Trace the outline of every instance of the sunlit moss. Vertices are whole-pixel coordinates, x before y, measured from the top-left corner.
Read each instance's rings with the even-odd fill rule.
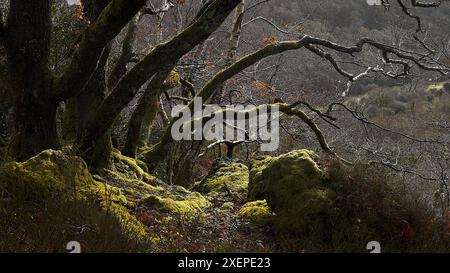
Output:
[[[211,193],[230,194],[236,197],[245,197],[247,190],[248,186],[249,176],[248,167],[241,163],[227,162],[220,162],[215,166],[214,166],[206,178],[193,188],[198,191],[206,194]]]
[[[199,215],[203,213],[205,209],[211,205],[209,201],[199,193],[195,192],[183,197],[178,196],[162,197],[153,195],[149,195],[141,200],[141,205],[153,208],[161,212],[168,213],[173,213],[179,216],[186,218],[191,218]]]
[[[267,164],[261,175],[263,179],[263,186],[269,207],[277,214],[275,224],[281,229],[296,232],[301,232],[311,229],[322,229],[321,215],[327,212],[331,207],[334,193],[324,185],[324,172],[320,169],[315,160],[317,156],[314,152],[307,150],[297,150],[274,158]]]
[[[115,167],[117,171],[126,176],[130,178],[142,180],[149,183],[154,183],[156,180],[156,178],[149,174],[147,167],[145,163],[139,160],[122,155],[119,150],[113,149],[113,156]]]
[[[68,156],[61,151],[57,151],[47,150],[23,163],[11,162],[0,166],[0,175],[1,179],[0,188],[2,194],[15,199],[20,199],[24,202],[45,202],[49,198],[56,195],[64,195],[70,199],[88,201],[96,204],[107,213],[111,213],[118,219],[123,226],[124,231],[135,237],[146,237],[148,234],[148,230],[128,212],[127,207],[132,204],[117,188],[99,182],[94,180],[89,172],[86,164],[80,157]]]
[[[267,224],[273,219],[273,215],[270,209],[267,204],[266,200],[257,200],[259,201],[255,201],[244,204],[244,206],[239,210],[237,214],[238,218],[245,219],[247,219],[258,224]]]
[[[230,211],[234,209],[235,204],[232,202],[224,202],[219,209],[222,210]]]

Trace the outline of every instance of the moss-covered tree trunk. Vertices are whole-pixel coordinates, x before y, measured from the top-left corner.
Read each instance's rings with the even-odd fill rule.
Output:
[[[0,26],[0,44],[4,43],[7,53],[7,64],[11,89],[12,104],[14,108],[14,123],[7,154],[8,159],[23,161],[46,149],[60,149],[56,126],[56,108],[59,103],[79,94],[86,83],[94,72],[103,49],[119,32],[147,1],[143,0],[117,0],[89,1],[93,3],[102,3],[97,13],[101,12],[97,20],[92,22],[83,34],[72,58],[71,62],[60,78],[53,77],[48,68],[48,63],[50,48],[51,24],[51,0],[35,0],[31,1],[15,0],[10,0],[9,14],[6,26]],[[4,82],[3,72],[0,81]],[[5,93],[2,89],[2,101]],[[2,44],[0,50],[3,50]]]
[[[161,71],[171,69],[182,57],[208,38],[223,22],[240,1],[238,0],[219,0],[208,3],[201,10],[193,23],[181,33],[165,43],[157,46],[141,61],[137,64],[125,75],[124,75],[88,122],[82,139],[77,146],[78,151],[82,154],[91,149],[95,139],[102,137],[109,130],[120,113],[134,97],[141,86],[148,80],[141,75],[152,76]]]
[[[82,133],[88,120],[95,110],[103,101],[106,96],[107,88],[106,89],[105,68],[107,62],[111,47],[107,46],[104,50],[100,59],[96,70],[86,85],[83,91],[76,97],[77,113],[77,133],[78,131],[77,139],[82,138]],[[108,168],[111,162],[112,146],[111,135],[109,131],[100,138],[96,139],[93,145],[93,149],[82,155],[83,157],[88,163],[91,168],[96,169]]]
[[[153,77],[139,101],[137,106],[132,115],[128,127],[125,145],[123,150],[123,154],[132,157],[136,157],[136,153],[138,148],[139,143],[143,141],[142,136],[144,131],[148,131],[152,125],[159,111],[161,110],[160,105],[160,96],[162,92],[175,87],[179,84],[179,75],[175,72],[170,72],[170,70],[164,70],[159,72]]]
[[[8,158],[23,161],[45,149],[55,149],[60,148],[56,128],[56,115],[57,101],[53,100],[49,95],[52,89],[52,78],[47,66],[50,49],[51,23],[51,0],[27,1],[11,0],[8,21],[8,30],[6,34],[8,57],[12,82],[12,90],[14,98],[14,122],[11,140],[8,149]]]
[[[107,91],[106,80],[106,67],[111,50],[111,45],[107,45],[104,49],[98,62],[97,67],[84,88],[81,93],[75,97],[76,103],[77,123],[77,139],[82,138],[82,133],[88,120],[98,106],[102,103],[106,96]],[[95,140],[92,150],[86,151],[86,154],[82,155],[92,169],[100,169],[110,167],[111,161],[112,147],[111,135],[109,131],[101,137]],[[87,0],[83,0],[83,6],[85,17],[91,21],[95,21],[103,9],[108,5],[111,0],[103,0],[99,1]]]
[[[129,63],[134,61],[135,56],[133,52],[133,44],[136,34],[137,24],[141,19],[144,13],[140,12],[128,23],[127,32],[122,42],[122,50],[120,55],[117,59],[111,71],[107,80],[107,86],[108,90],[113,90],[116,85],[120,80],[127,72],[127,66]],[[120,134],[119,136],[121,119],[119,117],[114,123],[111,129],[111,134],[113,145],[114,147],[119,148],[119,144]]]
[[[135,157],[136,155],[140,137],[141,136],[144,117],[146,113],[146,108],[152,109],[153,117],[156,117],[159,101],[160,91],[162,87],[163,82],[167,73],[159,73],[153,77],[139,101],[137,106],[132,115],[129,122],[125,144],[122,153],[127,156],[131,157]]]

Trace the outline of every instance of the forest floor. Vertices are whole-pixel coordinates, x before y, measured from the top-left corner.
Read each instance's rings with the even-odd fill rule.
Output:
[[[325,174],[312,158],[318,158],[312,151],[298,150],[276,157],[259,157],[247,165],[227,159],[217,160],[206,177],[189,189],[175,185],[169,185],[146,172],[143,162],[123,156],[118,151],[114,152],[113,168],[92,176],[83,160],[61,151],[47,150],[23,163],[12,162],[0,165],[0,188],[1,192],[0,221],[0,252],[66,252],[66,244],[71,241],[80,242],[83,252],[178,252],[199,253],[222,252],[260,253],[277,252],[365,252],[366,244],[373,238],[387,238],[384,243],[392,251],[445,251],[450,249],[450,235],[447,218],[437,218],[429,213],[426,207],[417,206],[417,200],[398,193],[386,188],[385,175],[378,179],[378,174],[366,166],[346,179],[350,172],[330,169],[325,180]],[[263,191],[267,193],[268,201],[260,197]],[[356,178],[361,184],[354,184]]]

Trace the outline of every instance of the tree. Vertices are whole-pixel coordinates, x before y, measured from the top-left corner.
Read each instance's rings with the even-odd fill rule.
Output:
[[[68,65],[60,76],[48,70],[51,34],[51,0],[34,1],[30,4],[17,0],[10,0],[10,5],[7,24],[0,24],[0,50],[5,49],[7,64],[0,62],[2,86],[11,86],[11,91],[2,87],[2,97],[11,94],[14,111],[14,124],[7,155],[10,159],[22,161],[45,149],[60,149],[56,123],[57,107],[62,102],[77,101],[77,138],[73,150],[85,159],[91,167],[102,168],[108,165],[112,149],[110,131],[120,114],[145,86],[145,90],[129,123],[124,154],[135,157],[144,119],[147,127],[158,114],[160,96],[180,83],[188,94],[196,94],[206,100],[221,101],[228,80],[264,59],[282,53],[302,49],[311,53],[316,59],[328,62],[338,74],[350,84],[369,74],[378,74],[393,78],[408,77],[413,68],[446,74],[450,69],[433,58],[435,54],[420,37],[422,26],[420,18],[412,13],[411,8],[426,8],[439,6],[440,3],[425,3],[412,0],[409,6],[398,0],[400,10],[418,24],[414,35],[417,45],[414,49],[401,48],[369,38],[361,38],[350,46],[324,38],[319,38],[297,30],[295,39],[280,42],[270,37],[265,39],[264,47],[240,58],[236,57],[242,28],[256,21],[262,21],[278,32],[291,35],[297,24],[286,30],[270,20],[260,16],[244,23],[245,14],[267,1],[247,6],[240,0],[206,0],[189,25],[183,28],[172,38],[165,42],[160,41],[138,61],[133,55],[131,46],[140,12],[144,14],[160,14],[168,11],[174,5],[165,0],[161,8],[146,7],[146,0],[118,0],[84,1],[84,15],[90,22],[75,45]],[[167,84],[183,57],[194,50],[200,54],[204,48],[204,42],[215,33],[235,8],[236,13],[229,39],[224,69],[208,76],[206,83],[197,93],[194,86],[181,77],[180,82],[173,86]],[[141,155],[152,169],[167,156],[167,150],[173,141],[170,135],[171,120],[165,134],[153,149]],[[109,58],[111,42],[128,24],[125,37],[122,43],[122,53],[107,80],[105,73]],[[377,53],[375,59],[382,62],[376,65],[365,63],[363,56],[354,62],[356,56],[369,50]],[[130,69],[126,67],[132,60],[137,63]],[[181,97],[177,98],[188,102],[193,98]],[[342,55],[345,63],[339,60]]]
[[[74,54],[70,65],[60,78],[50,73],[48,68],[49,58],[51,27],[51,0],[34,1],[30,3],[17,0],[11,0],[5,34],[4,44],[7,49],[7,55],[13,95],[14,117],[14,125],[11,139],[8,150],[8,157],[17,160],[25,160],[45,149],[60,149],[56,128],[56,110],[59,103],[80,93],[95,69],[104,47],[108,44],[145,3],[145,0],[134,0],[130,1],[114,0],[102,11],[97,19],[86,29]]]

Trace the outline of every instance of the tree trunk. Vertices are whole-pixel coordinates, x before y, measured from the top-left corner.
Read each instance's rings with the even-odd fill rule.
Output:
[[[19,99],[15,106],[14,117],[14,125],[10,142],[8,149],[8,159],[19,161],[25,161],[32,156],[37,154],[42,151],[48,149],[60,149],[56,127],[56,114],[57,104],[46,101],[40,101],[33,98],[22,97],[23,101]]]
[[[62,123],[62,136],[61,134],[62,140],[66,143],[73,143],[74,139],[75,141],[77,137],[77,126],[78,116],[77,101],[74,97],[70,99],[66,100],[65,103],[64,111]]]
[[[56,128],[56,114],[57,102],[51,99],[49,95],[52,90],[52,79],[47,66],[50,48],[51,24],[51,0],[27,1],[11,0],[6,37],[6,43],[12,83],[12,90],[14,97],[14,123],[11,140],[8,149],[8,159],[22,161],[46,149],[60,149]]]
[[[133,114],[128,125],[127,137],[123,151],[123,154],[130,157],[136,157],[137,148],[141,137],[144,120],[146,120],[145,127],[150,127],[154,120],[160,108],[159,105],[159,97],[164,88],[164,82],[169,73],[166,71],[161,71],[154,76],[148,85],[144,93],[139,101],[138,105]]]
[[[96,109],[103,101],[106,95],[107,87],[106,89],[105,68],[111,47],[107,46],[104,50],[100,59],[96,70],[82,92],[76,97],[77,112],[78,116],[77,124],[78,140],[82,140],[84,129],[87,123],[92,116]],[[107,133],[96,139],[92,144],[92,148],[86,154],[82,155],[90,167],[94,169],[110,168],[111,163],[112,144],[110,130]]]
[[[130,62],[134,61],[133,44],[135,37],[137,28],[137,24],[141,19],[144,13],[140,12],[128,23],[127,32],[122,42],[122,50],[120,55],[115,63],[107,80],[107,86],[108,90],[113,90],[115,86],[119,81],[127,72],[127,66]],[[120,132],[121,116],[118,117],[112,126],[111,131],[111,135],[114,147],[119,148],[119,139],[120,137],[118,132]]]
[[[73,100],[76,107],[75,112],[77,116],[76,126],[77,136],[77,141],[82,139],[85,126],[95,110],[104,100],[107,91],[105,75],[105,69],[111,49],[111,45],[109,43],[103,50],[98,61],[96,69],[83,89]],[[92,144],[92,148],[82,155],[83,159],[86,161],[91,169],[98,169],[109,168],[111,164],[112,144],[110,131],[96,139]],[[83,0],[83,11],[86,18],[91,21],[95,21],[103,10],[112,0],[102,0],[98,1],[88,0]]]
[[[146,78],[142,77],[143,74],[151,76],[164,69],[175,66],[180,59],[198,45],[206,40],[223,22],[227,18],[229,13],[237,6],[240,0],[227,0],[225,1],[212,1],[200,12],[198,17],[189,27],[166,43],[161,44],[157,46],[141,61],[137,64],[122,78],[104,101],[98,108],[95,115],[88,124],[82,141],[78,146],[79,151],[83,153],[90,147],[92,142],[107,132],[111,127],[121,112],[135,96],[137,91],[146,82]]]

